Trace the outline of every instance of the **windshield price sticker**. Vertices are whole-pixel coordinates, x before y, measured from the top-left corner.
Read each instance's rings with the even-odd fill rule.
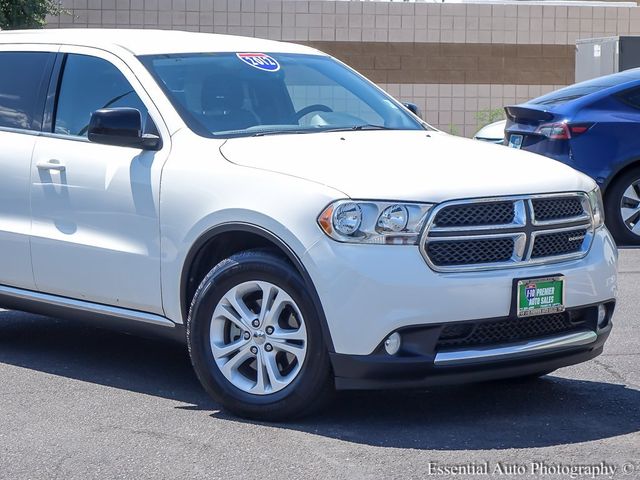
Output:
[[[237,57],[245,63],[257,69],[269,72],[275,72],[279,70],[280,66],[278,62],[272,57],[263,53],[236,53]]]

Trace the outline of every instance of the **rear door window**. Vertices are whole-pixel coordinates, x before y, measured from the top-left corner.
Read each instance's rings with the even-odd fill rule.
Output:
[[[0,127],[4,127],[28,130],[39,130],[41,126],[45,95],[44,88],[48,85],[55,54],[47,52],[8,52],[2,51],[0,55],[0,63],[2,70],[0,77]]]

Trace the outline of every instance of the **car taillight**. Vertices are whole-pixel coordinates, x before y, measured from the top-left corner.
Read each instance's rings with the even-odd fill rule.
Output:
[[[580,124],[569,124],[569,129],[571,133],[571,136],[574,137],[578,136],[584,133],[589,130],[589,128],[594,124],[588,123],[584,123]]]
[[[556,122],[558,123],[544,124],[537,128],[536,133],[544,136],[552,140],[567,140],[578,136],[586,132],[594,124],[590,123],[586,123],[572,124],[564,122]]]

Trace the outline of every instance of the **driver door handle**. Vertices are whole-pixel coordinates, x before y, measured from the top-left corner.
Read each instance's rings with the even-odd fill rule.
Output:
[[[52,159],[53,160],[43,161],[37,162],[36,167],[40,170],[52,170],[61,172],[65,171],[66,168],[60,161]]]

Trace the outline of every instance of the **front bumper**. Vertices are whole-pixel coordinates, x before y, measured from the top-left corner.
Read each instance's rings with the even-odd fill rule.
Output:
[[[386,354],[381,345],[372,355],[357,355],[331,354],[336,386],[341,389],[415,388],[438,385],[475,382],[522,376],[550,371],[589,360],[600,354],[612,328],[611,319],[614,309],[615,301],[605,302],[607,313],[604,322],[598,327],[596,305],[566,311],[568,315],[579,313],[585,317],[585,323],[573,330],[550,336],[537,337],[510,343],[463,347],[438,350],[437,343],[444,325],[401,330],[406,344],[404,353],[393,356]]]
[[[302,259],[320,298],[331,340],[332,353],[357,356],[370,356],[392,332],[403,328],[441,325],[447,323],[486,319],[508,318],[513,312],[513,280],[560,275],[565,276],[565,307],[570,309],[609,301],[617,297],[617,248],[605,227],[596,230],[589,253],[584,258],[564,262],[491,271],[439,273],[430,269],[421,255],[417,246],[343,244],[324,237],[308,250]]]

